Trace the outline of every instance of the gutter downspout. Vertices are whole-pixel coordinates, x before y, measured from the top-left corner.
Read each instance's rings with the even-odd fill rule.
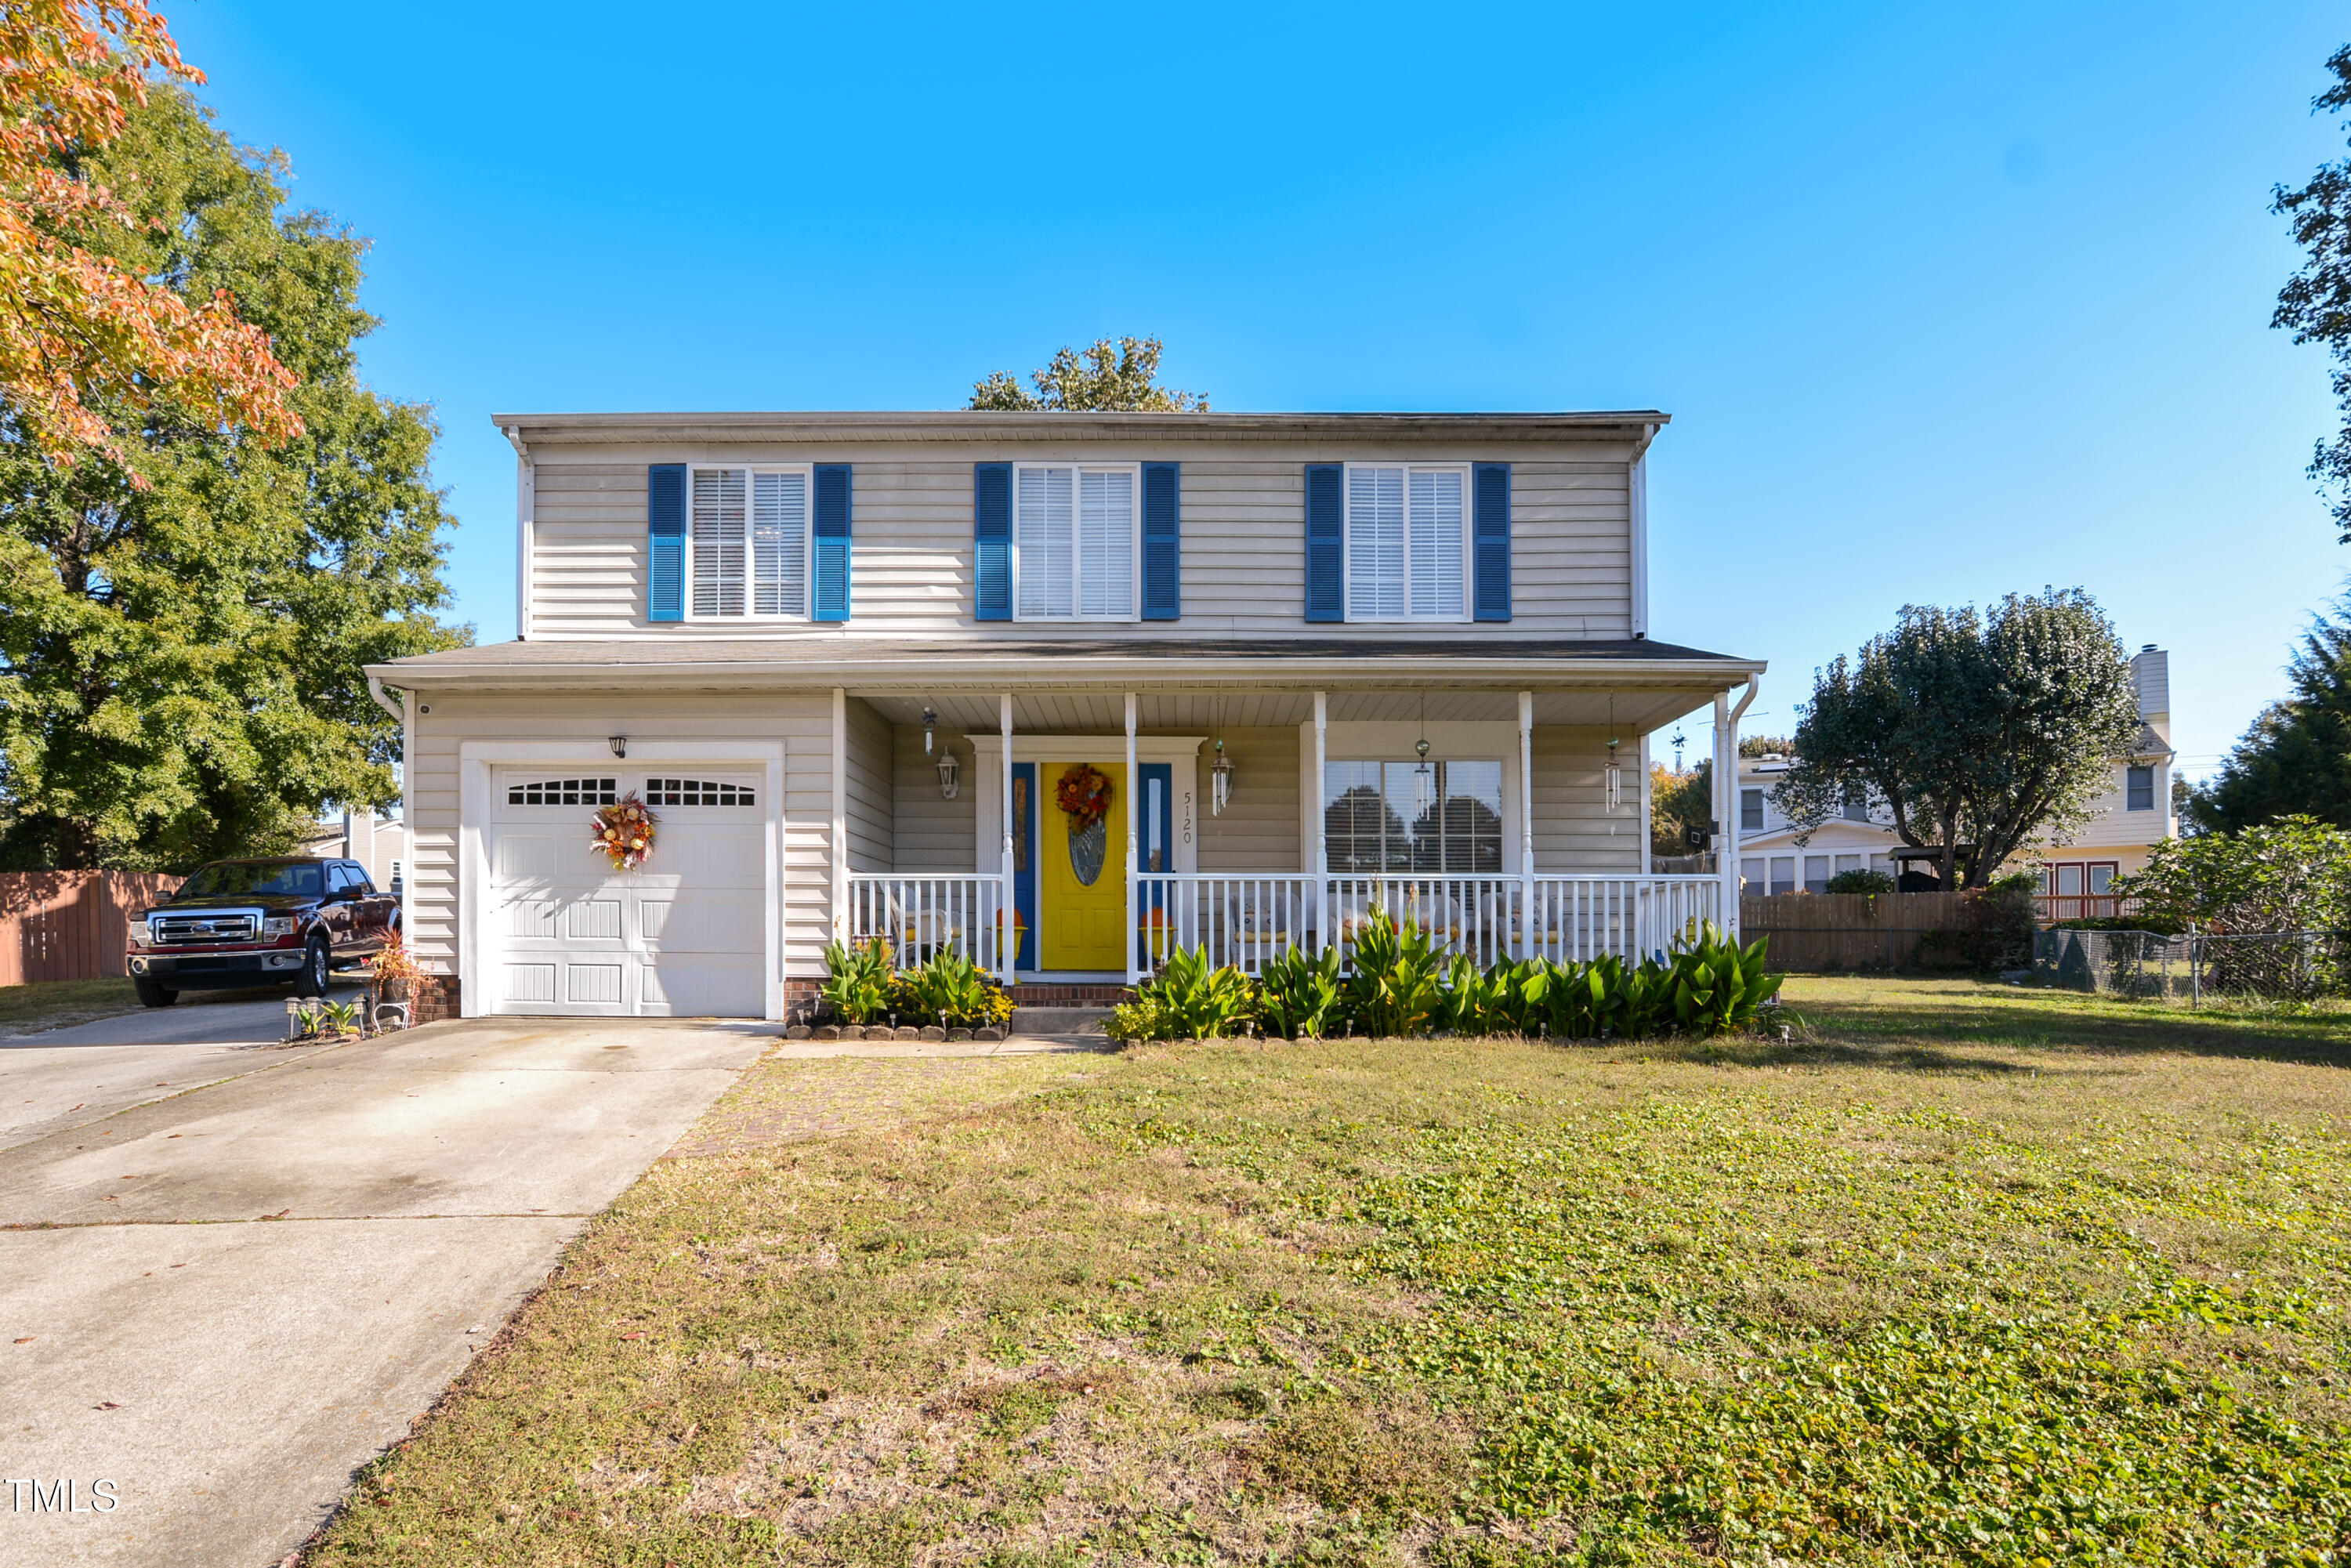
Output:
[[[1724,827],[1719,841],[1718,869],[1724,880],[1725,926],[1735,941],[1741,936],[1740,873],[1740,862],[1738,810],[1740,803],[1737,772],[1740,720],[1759,693],[1761,674],[1749,678],[1745,692],[1736,706],[1729,709],[1725,725],[1728,737],[1728,767],[1717,767],[1723,779]]]
[[[528,641],[533,632],[532,599],[530,591],[530,577],[535,547],[535,464],[517,426],[507,425],[502,431],[517,455],[517,640]]]
[[[413,694],[403,689],[398,706],[392,701],[380,678],[371,674],[367,680],[370,697],[402,725],[402,842],[400,903],[400,922],[402,942],[406,942],[413,928],[411,900],[415,881],[414,838],[412,804],[406,800],[407,770],[413,750]]]

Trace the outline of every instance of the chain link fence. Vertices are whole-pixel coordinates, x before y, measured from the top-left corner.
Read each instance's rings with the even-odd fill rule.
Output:
[[[2242,935],[2196,934],[2168,936],[2147,932],[2043,929],[2034,934],[2033,982],[2065,988],[2196,1006],[2202,1004],[2303,1002],[2351,992],[2351,935],[2324,932]]]

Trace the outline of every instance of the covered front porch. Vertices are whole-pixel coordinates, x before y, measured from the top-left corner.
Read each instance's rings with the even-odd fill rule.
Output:
[[[1009,985],[1135,983],[1180,948],[1254,973],[1290,946],[1346,952],[1377,910],[1486,965],[1510,957],[1569,961],[1658,952],[1699,921],[1736,925],[1736,856],[1713,875],[1658,875],[1649,870],[1648,735],[1711,704],[1722,752],[1736,750],[1729,690],[1753,669],[1710,658],[1703,670],[1542,671],[1543,680],[1385,679],[1283,688],[1239,680],[1124,682],[1048,690],[871,685],[835,691],[834,937],[852,944],[882,940],[906,964],[952,946]]]

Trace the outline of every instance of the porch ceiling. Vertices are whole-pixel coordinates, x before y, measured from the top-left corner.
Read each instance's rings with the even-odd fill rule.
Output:
[[[1138,727],[1145,730],[1213,734],[1219,727],[1291,726],[1311,722],[1312,692],[1233,688],[1196,688],[1180,692],[1137,691]],[[1433,687],[1426,689],[1329,692],[1326,707],[1330,722],[1516,722],[1516,692]],[[1656,729],[1711,702],[1712,692],[1629,690],[1613,694],[1603,692],[1541,692],[1534,695],[1534,718],[1539,726],[1604,726],[1613,721],[1635,735]],[[1123,692],[1015,693],[1013,703],[1016,733],[1123,732]],[[848,690],[893,724],[919,725],[926,705],[936,712],[941,727],[952,733],[995,732],[999,721],[998,695],[955,690],[922,694],[852,687]]]

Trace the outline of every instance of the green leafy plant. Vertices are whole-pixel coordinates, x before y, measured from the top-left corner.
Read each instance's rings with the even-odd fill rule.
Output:
[[[828,977],[819,994],[838,1020],[850,1025],[861,1027],[883,1011],[889,1001],[893,971],[891,951],[885,943],[877,939],[855,948],[836,941],[827,946],[825,956]]]
[[[1328,947],[1315,957],[1293,943],[1263,968],[1258,979],[1259,1019],[1265,1033],[1287,1039],[1320,1038],[1336,1019],[1343,985],[1340,952]]]
[[[1447,974],[1439,1015],[1440,1025],[1458,1036],[1479,1036],[1517,1031],[1518,1009],[1511,1005],[1516,977],[1514,965],[1499,964],[1490,969],[1481,968],[1468,954],[1457,954]]]
[[[1013,1005],[993,979],[961,950],[951,945],[937,949],[917,968],[894,972],[888,984],[888,1007],[902,1017],[914,1015],[925,1024],[938,1023],[954,1030],[1001,1026],[1009,1020]]]
[[[1777,993],[1785,975],[1768,972],[1765,964],[1765,939],[1760,938],[1742,950],[1720,926],[1708,921],[1687,945],[1679,946],[1668,956],[1667,989],[1670,998],[1673,1024],[1677,1032],[1706,1037],[1753,1028],[1760,1006]]]
[[[1108,1030],[1117,1040],[1226,1038],[1254,1019],[1259,1006],[1256,985],[1234,967],[1211,967],[1203,948],[1172,950],[1154,977],[1137,988],[1135,1001],[1114,1008]]]
[[[1874,896],[1894,894],[1896,890],[1896,879],[1885,872],[1869,869],[1855,869],[1838,873],[1827,881],[1824,891],[1834,894],[1861,894]]]
[[[1401,927],[1390,912],[1374,904],[1355,937],[1352,970],[1343,991],[1343,1009],[1353,1023],[1373,1036],[1403,1036],[1423,1032],[1447,1006],[1441,978],[1445,963],[1433,935],[1416,926]]]

